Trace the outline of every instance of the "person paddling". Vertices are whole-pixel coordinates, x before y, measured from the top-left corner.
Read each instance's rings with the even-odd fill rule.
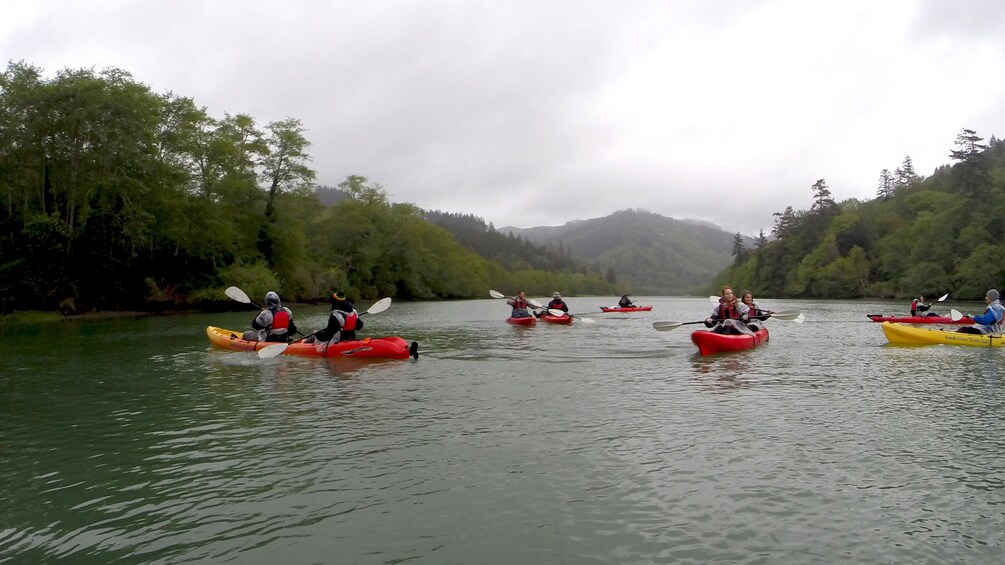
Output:
[[[719,302],[713,309],[711,314],[705,321],[705,325],[714,332],[724,334],[750,334],[751,330],[744,325],[749,321],[749,310],[748,306],[737,300],[731,287],[727,285],[722,287]]]
[[[911,316],[937,316],[938,314],[934,312],[929,312],[931,305],[925,303],[925,297],[922,295],[911,302]]]
[[[329,296],[329,302],[331,306],[331,313],[329,317],[327,326],[304,339],[308,343],[314,343],[318,351],[323,351],[331,344],[339,342],[356,340],[356,330],[362,329],[363,323],[350,300],[342,292],[336,291]]]
[[[244,331],[243,339],[250,341],[286,342],[289,336],[296,332],[297,328],[293,321],[293,312],[287,307],[283,307],[279,296],[275,291],[269,291],[265,296],[265,307],[252,322],[252,330]]]
[[[506,302],[512,307],[511,318],[524,318],[532,316],[528,309],[529,305],[523,290],[518,293],[517,297],[509,300]]]
[[[962,327],[957,330],[958,333],[965,333],[989,335],[1001,335],[1003,327],[1003,318],[1005,318],[1005,309],[999,301],[999,292],[995,289],[989,289],[985,295],[986,309],[982,314],[972,317],[975,323],[975,326],[970,326]]]
[[[558,309],[568,314],[569,308],[558,291],[554,291],[552,299],[544,308],[546,309],[534,314],[539,318],[552,309]]]
[[[742,304],[748,307],[748,313],[750,320],[747,325],[753,331],[757,331],[763,328],[762,320],[757,318],[763,318],[769,316],[773,311],[761,309],[754,300],[751,291],[747,290],[742,293],[741,298]]]
[[[618,306],[622,308],[630,308],[636,305],[632,302],[627,294],[623,294],[619,301]]]

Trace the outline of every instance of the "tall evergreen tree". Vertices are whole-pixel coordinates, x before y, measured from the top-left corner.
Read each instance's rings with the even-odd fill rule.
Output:
[[[895,187],[893,175],[890,173],[889,169],[883,169],[880,174],[879,181],[879,185],[877,191],[877,196],[882,199],[887,199],[893,196]]]

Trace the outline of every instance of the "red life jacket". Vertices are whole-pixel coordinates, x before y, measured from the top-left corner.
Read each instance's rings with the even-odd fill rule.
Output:
[[[274,314],[273,325],[272,323],[271,330],[273,331],[281,329],[288,329],[290,322],[290,315],[285,309],[281,309]]]
[[[727,306],[726,304],[720,302],[718,309],[718,318],[722,320],[729,319],[739,319],[740,316],[736,308],[735,304]]]
[[[358,313],[354,310],[349,313],[345,313],[345,322],[343,323],[342,330],[345,331],[352,331],[356,329],[358,317]]]

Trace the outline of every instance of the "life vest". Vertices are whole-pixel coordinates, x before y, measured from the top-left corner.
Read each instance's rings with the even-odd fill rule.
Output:
[[[353,311],[344,315],[344,322],[342,326],[342,331],[354,331],[357,325],[358,315],[354,309]]]
[[[911,313],[913,317],[916,314],[918,302],[919,302],[918,299],[914,299],[911,304]]]
[[[280,310],[273,315],[273,322],[269,330],[276,333],[282,333],[276,330],[288,330],[291,319],[290,313],[285,309],[278,309]]]
[[[718,317],[720,320],[731,319],[739,319],[740,316],[736,307],[735,304],[727,305],[721,302],[718,307]]]

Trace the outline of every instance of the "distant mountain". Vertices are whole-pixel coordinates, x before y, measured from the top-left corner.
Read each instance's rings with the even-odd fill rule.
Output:
[[[599,271],[611,270],[628,293],[661,295],[694,293],[708,286],[719,272],[731,264],[734,235],[710,223],[691,220],[678,220],[642,210],[623,210],[602,218],[569,222],[562,226],[525,228],[504,227],[498,231],[523,237],[536,244],[563,248],[574,258],[590,262]],[[744,245],[749,249],[754,241],[744,237]]]

